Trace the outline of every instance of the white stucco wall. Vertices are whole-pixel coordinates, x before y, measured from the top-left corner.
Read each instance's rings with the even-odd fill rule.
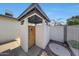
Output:
[[[43,48],[44,43],[43,45],[44,40],[43,42],[44,37],[44,33],[43,24],[39,24],[41,25],[37,24],[36,27],[36,45],[42,48]]]
[[[52,40],[61,41],[59,42],[64,42],[64,26],[50,26],[50,39]]]
[[[0,16],[0,43],[2,43],[7,42],[12,40],[16,40],[16,39],[18,36],[18,29],[19,31],[18,21],[16,21],[16,19],[9,18]]]
[[[50,39],[49,36],[49,26],[45,24],[44,25],[44,49],[46,47]]]
[[[45,49],[45,48],[47,45],[49,41],[49,28],[43,21],[43,23],[36,25],[36,45],[43,49]]]
[[[67,26],[67,40],[75,40],[79,42],[79,25],[76,25],[72,26]]]
[[[26,17],[24,20],[24,24],[22,25],[20,25],[20,36],[21,40],[19,41],[21,41],[21,45],[22,49],[26,52],[28,52],[28,19]]]

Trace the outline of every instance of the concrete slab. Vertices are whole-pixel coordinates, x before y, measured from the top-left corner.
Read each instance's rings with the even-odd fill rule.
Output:
[[[19,47],[14,49],[10,52],[13,54],[15,55],[13,56],[27,56],[27,55],[23,50],[21,47]]]
[[[38,56],[39,52],[40,54],[41,48],[39,48],[39,47],[35,45],[36,46],[34,46],[31,48],[29,50],[27,54],[30,56]]]
[[[54,43],[50,43],[49,46],[50,50],[54,53],[59,56],[71,56],[71,55],[68,50],[69,49],[67,49],[64,47],[58,44]]]
[[[77,49],[70,47],[70,48],[73,52],[75,55],[75,56],[79,56],[79,49]]]

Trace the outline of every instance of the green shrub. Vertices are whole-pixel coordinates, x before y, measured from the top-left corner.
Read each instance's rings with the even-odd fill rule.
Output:
[[[67,42],[74,48],[77,49],[79,49],[79,42],[74,40],[71,40]]]
[[[71,18],[67,19],[67,25],[79,25],[79,16],[72,16]]]

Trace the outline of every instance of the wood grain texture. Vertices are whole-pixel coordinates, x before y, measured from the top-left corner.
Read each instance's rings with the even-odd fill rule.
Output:
[[[28,32],[29,30],[28,37],[28,47],[31,48],[35,43],[35,26],[28,26]]]

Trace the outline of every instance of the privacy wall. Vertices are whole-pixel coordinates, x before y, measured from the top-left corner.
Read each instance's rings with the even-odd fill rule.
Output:
[[[45,48],[49,41],[49,29],[48,25],[44,24],[46,23],[40,23],[42,24],[37,24],[36,27],[36,45],[43,49]]]
[[[67,40],[69,41],[70,40],[74,40],[79,42],[79,25],[76,25],[72,26],[67,26]]]
[[[12,40],[16,40],[16,39],[18,36],[18,32],[19,26],[17,25],[19,25],[17,20],[15,19],[10,18],[6,17],[4,17],[0,16],[0,43],[2,43],[7,42]]]
[[[79,56],[79,25],[74,25],[72,26],[67,26],[67,41],[70,47],[76,56]]]
[[[59,42],[64,42],[64,26],[50,26],[50,39],[52,40],[61,41]]]
[[[19,41],[21,41],[21,45],[22,49],[26,52],[28,52],[28,19],[26,17],[24,20],[24,24],[22,25],[20,25],[20,36],[21,40]]]

